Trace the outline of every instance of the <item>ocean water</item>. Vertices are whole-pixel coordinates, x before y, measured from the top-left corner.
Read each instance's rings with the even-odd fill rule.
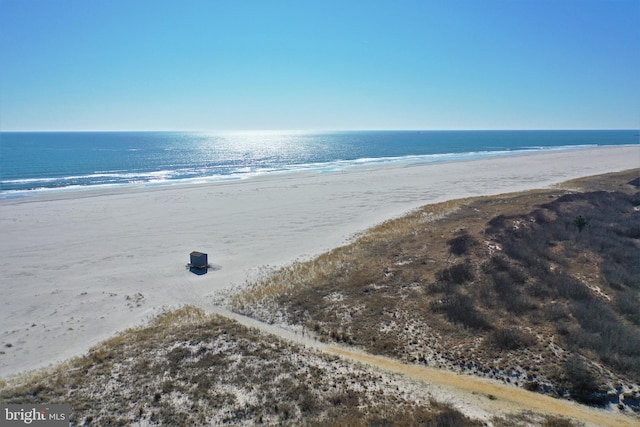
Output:
[[[149,186],[245,179],[258,175],[300,171],[335,172],[352,166],[396,162],[423,163],[466,160],[475,158],[512,155],[528,151],[563,150],[610,145],[638,144],[638,130],[615,130],[611,131],[351,131],[329,132],[233,132],[227,133],[169,132],[0,132],[0,198],[23,197],[41,192],[79,190],[104,186]]]

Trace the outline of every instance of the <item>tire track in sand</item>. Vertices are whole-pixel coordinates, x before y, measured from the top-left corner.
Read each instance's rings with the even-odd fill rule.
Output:
[[[396,373],[402,374],[410,378],[425,382],[434,387],[446,390],[468,403],[492,414],[499,415],[524,411],[530,411],[546,415],[556,415],[582,422],[589,426],[610,426],[614,427],[633,426],[640,426],[640,419],[635,419],[626,415],[593,408],[570,401],[558,399],[484,378],[459,374],[449,371],[416,365],[408,365],[392,359],[341,347],[328,346],[324,351],[372,366]]]
[[[356,349],[334,346],[323,343],[306,334],[297,333],[277,325],[269,324],[247,316],[242,315],[216,305],[214,312],[237,321],[248,327],[255,328],[283,339],[301,345],[311,347],[329,354],[335,355],[376,368],[403,375],[410,379],[426,383],[429,390],[436,400],[442,401],[441,394],[458,401],[448,403],[459,403],[471,408],[477,408],[480,412],[496,415],[516,414],[525,411],[531,411],[539,414],[560,416],[584,423],[587,426],[635,427],[640,426],[640,419],[618,413],[593,408],[570,401],[558,399],[492,380],[419,365],[409,365],[390,358],[370,354]]]

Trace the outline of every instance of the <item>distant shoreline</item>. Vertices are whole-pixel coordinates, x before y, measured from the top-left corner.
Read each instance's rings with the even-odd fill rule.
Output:
[[[230,287],[239,287],[270,269],[319,254],[343,244],[355,233],[424,205],[453,199],[543,188],[574,178],[635,168],[640,165],[640,146],[561,151],[410,167],[386,166],[352,168],[344,173],[279,175],[225,183],[64,193],[1,201],[0,233],[4,238],[0,250],[0,264],[3,298],[0,308],[0,345],[5,353],[0,356],[0,377],[38,367],[82,353],[93,345],[168,308],[189,303],[209,310]],[[219,269],[198,277],[184,268],[192,250],[206,252]]]
[[[594,150],[601,149],[638,147],[637,143],[606,146],[576,145],[555,147],[550,147],[476,153],[451,153],[444,155],[413,155],[400,157],[369,159],[358,159],[351,161],[339,161],[313,166],[308,166],[297,168],[295,164],[288,170],[275,171],[237,176],[226,176],[204,177],[180,180],[169,180],[161,182],[132,183],[97,185],[89,185],[55,188],[47,188],[31,190],[18,190],[0,191],[0,204],[6,201],[30,199],[35,198],[39,199],[44,198],[52,200],[60,198],[92,197],[96,195],[121,193],[131,191],[151,191],[172,188],[189,188],[201,186],[230,184],[248,180],[257,180],[287,178],[312,174],[330,174],[389,168],[418,167],[449,163],[468,162],[486,159],[509,158],[567,151]]]
[[[291,173],[334,173],[362,167],[375,167],[411,164],[425,165],[485,158],[508,157],[526,154],[605,147],[621,147],[637,145],[637,132],[632,130],[566,131],[390,131],[225,133],[159,132],[3,133],[0,161],[0,200],[26,197],[50,193],[116,189],[121,187],[146,188],[237,181]]]

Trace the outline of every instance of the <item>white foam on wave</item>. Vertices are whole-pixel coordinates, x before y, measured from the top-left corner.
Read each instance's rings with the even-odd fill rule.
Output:
[[[596,148],[598,144],[584,144],[582,145],[548,146],[530,146],[514,149],[501,149],[455,153],[450,153],[381,157],[374,158],[368,157],[353,159],[341,159],[328,162],[316,162],[286,165],[272,165],[268,166],[243,164],[235,165],[212,165],[208,167],[183,167],[189,165],[170,165],[178,168],[153,171],[132,171],[120,170],[98,171],[92,174],[57,177],[30,178],[5,180],[0,181],[0,188],[7,186],[11,187],[27,184],[30,188],[0,190],[0,199],[7,199],[54,191],[77,191],[85,189],[95,189],[138,185],[149,186],[210,183],[246,179],[270,174],[303,172],[310,173],[334,173],[356,167],[396,164],[409,166],[422,164],[472,160],[484,158],[511,156],[544,151],[557,151]]]

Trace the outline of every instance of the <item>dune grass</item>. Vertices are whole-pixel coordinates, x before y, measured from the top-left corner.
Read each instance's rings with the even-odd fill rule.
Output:
[[[303,327],[323,339],[357,346],[373,353],[498,379],[526,388],[595,405],[618,404],[625,408],[624,393],[637,393],[640,382],[640,312],[637,308],[640,300],[640,192],[632,182],[640,173],[639,169],[568,182],[556,189],[466,199],[426,206],[404,217],[385,222],[358,237],[354,242],[306,262],[299,262],[264,277],[233,297],[234,310],[271,322],[283,322]],[[578,228],[575,219],[582,216],[586,222]],[[637,408],[630,397],[627,407]],[[576,366],[584,367],[577,373],[570,369]]]
[[[207,314],[193,306],[162,314],[147,326],[125,331],[91,349],[89,353],[53,368],[21,375],[3,383],[0,393],[1,403],[69,403],[72,407],[72,425],[222,425],[364,425],[411,425],[415,422],[425,425],[482,425],[450,406],[433,400],[422,388],[394,376],[352,364],[341,359],[287,343],[219,316]]]

